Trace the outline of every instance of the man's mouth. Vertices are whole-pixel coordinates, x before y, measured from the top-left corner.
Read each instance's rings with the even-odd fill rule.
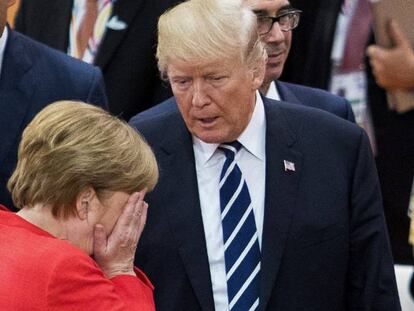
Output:
[[[198,118],[199,122],[203,125],[201,126],[210,126],[214,124],[214,122],[219,118],[217,117],[208,117],[204,118]]]
[[[268,57],[269,61],[273,62],[277,61],[281,61],[283,56],[285,55],[284,51],[278,51],[276,52],[272,52],[268,53]]]

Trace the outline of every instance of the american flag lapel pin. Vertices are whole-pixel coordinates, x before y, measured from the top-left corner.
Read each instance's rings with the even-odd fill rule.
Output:
[[[284,170],[286,171],[290,171],[294,172],[295,170],[295,164],[292,162],[286,160],[282,161],[284,162]]]

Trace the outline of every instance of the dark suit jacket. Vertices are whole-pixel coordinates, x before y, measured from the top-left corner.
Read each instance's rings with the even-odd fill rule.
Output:
[[[296,104],[303,105],[324,110],[349,121],[355,123],[355,117],[349,102],[343,98],[332,94],[323,90],[279,81],[275,81],[281,100]],[[171,98],[139,114],[140,118],[147,116],[151,116],[155,114],[165,113],[167,111],[172,111],[177,109],[175,100],[172,96]]]
[[[402,115],[388,109],[385,91],[376,84],[368,61],[366,60],[368,103],[374,127],[377,149],[376,162],[381,185],[384,202],[384,209],[395,261],[399,263],[414,263],[412,249],[408,243],[409,223],[407,212],[414,174],[414,109]],[[337,19],[343,0],[291,0],[292,5],[304,11],[300,24],[293,32],[292,48],[281,79],[287,81],[325,89],[329,87],[331,72],[331,54]],[[374,43],[373,36],[370,43]]]
[[[22,133],[25,127],[40,110],[50,103],[59,100],[67,99],[81,100],[107,108],[102,76],[99,69],[79,61],[34,41],[14,31],[10,31],[6,46],[0,80],[0,203],[12,208],[10,196],[6,188],[6,184],[16,165],[18,144]]]
[[[266,121],[266,177],[260,293],[260,310],[282,311],[379,310],[400,310],[392,263],[383,216],[378,180],[366,135],[359,127],[323,111],[293,104],[274,101],[264,98]],[[161,311],[188,310],[214,310],[211,281],[197,185],[192,139],[178,110],[171,105],[164,110],[133,117],[130,122],[142,133],[154,150],[160,167],[160,180],[154,191],[146,197],[150,207],[146,227],[139,243],[136,255],[136,264],[145,271],[155,286],[156,309]],[[292,172],[285,172],[282,160],[294,161],[296,170]]]
[[[167,84],[162,83],[159,77],[155,58],[156,38],[156,27],[158,18],[166,9],[179,2],[179,0],[117,0],[114,5],[112,16],[118,16],[119,20],[123,21],[129,26],[124,30],[116,30],[108,29],[102,42],[94,63],[101,68],[104,76],[109,103],[109,109],[113,114],[118,115],[127,120],[134,115],[171,96],[170,90]],[[54,48],[66,52],[68,47],[69,29],[72,13],[73,0],[22,0],[16,21],[16,29],[29,36]]]
[[[355,123],[355,118],[350,103],[342,97],[336,96],[326,91],[320,89],[312,88],[300,85],[278,81],[276,81],[276,85],[281,98],[284,101],[296,104],[304,105],[310,107],[321,109],[336,115],[342,118]]]

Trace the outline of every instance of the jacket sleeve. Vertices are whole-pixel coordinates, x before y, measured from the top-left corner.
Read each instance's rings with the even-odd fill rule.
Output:
[[[381,194],[375,165],[366,134],[362,129],[358,153],[355,160],[352,183],[350,225],[350,256],[348,264],[347,285],[347,310],[362,310],[395,311],[401,310],[394,272],[392,255],[390,249],[383,212]]]
[[[90,257],[77,255],[68,257],[62,260],[55,266],[49,281],[47,295],[46,299],[47,303],[47,310],[69,311],[70,310],[95,311],[99,310],[112,311],[136,310],[145,311],[154,311],[155,309],[153,298],[153,287],[149,281],[142,272],[136,269],[136,277],[129,275],[120,275],[111,279],[107,279],[94,261]]]

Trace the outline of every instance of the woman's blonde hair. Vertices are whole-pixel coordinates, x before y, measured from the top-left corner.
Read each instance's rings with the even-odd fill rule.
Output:
[[[123,191],[129,193],[146,188],[151,191],[158,179],[158,169],[154,155],[149,146],[137,132],[126,123],[97,107],[85,103],[69,101],[61,101],[49,105],[40,112],[24,130],[18,152],[18,159],[17,166],[8,183],[8,188],[11,192],[14,203],[18,208],[30,207],[38,203],[52,205],[52,215],[65,218],[76,213],[75,203],[78,195],[89,187],[93,188],[99,196],[106,191]]]
[[[246,65],[252,69],[262,63],[267,56],[258,34],[255,14],[240,0],[190,0],[176,6],[163,14],[160,18],[158,24],[158,44],[157,49],[158,67],[163,77],[167,79],[167,71],[169,60],[173,58],[185,61],[199,63],[222,62],[230,61],[239,65]]]

